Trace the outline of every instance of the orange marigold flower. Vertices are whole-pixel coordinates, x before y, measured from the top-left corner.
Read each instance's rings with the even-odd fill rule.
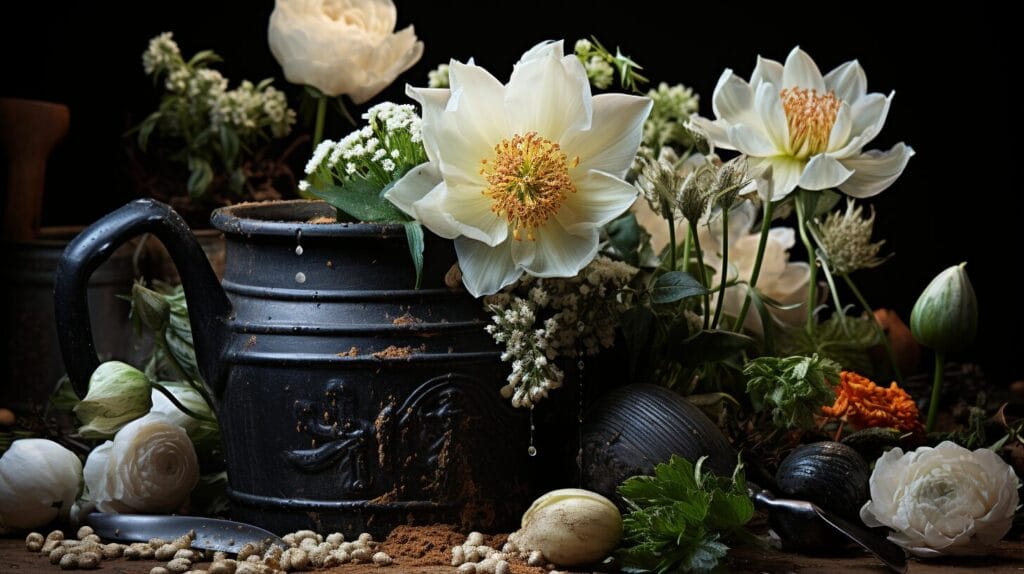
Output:
[[[831,407],[822,407],[823,415],[830,418],[842,418],[849,424],[859,429],[873,427],[887,427],[906,432],[922,432],[923,427],[919,419],[919,412],[916,405],[908,393],[893,382],[886,388],[878,385],[865,377],[850,371],[842,371],[840,378],[840,383],[836,390],[836,401]]]

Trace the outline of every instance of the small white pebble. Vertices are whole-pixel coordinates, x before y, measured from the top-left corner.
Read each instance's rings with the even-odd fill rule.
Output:
[[[327,535],[326,541],[331,544],[336,549],[341,543],[345,541],[343,533],[338,532]]]
[[[477,574],[495,574],[496,561],[492,559],[488,558],[480,562],[477,566]]]
[[[372,556],[372,560],[375,565],[380,566],[387,566],[391,565],[393,561],[391,557],[387,554],[383,552],[377,552]]]
[[[484,538],[482,533],[474,531],[469,533],[464,544],[465,545],[475,546],[479,546],[484,544]]]
[[[457,567],[461,565],[465,562],[465,552],[462,546],[454,546],[451,551],[452,553],[452,557],[451,564],[453,567]]]
[[[181,574],[191,569],[192,561],[182,558],[175,558],[167,563],[166,568],[171,572]]]
[[[477,570],[476,564],[467,562],[459,566],[457,570],[459,574],[476,574]]]
[[[171,574],[167,568],[163,566],[155,566],[150,570],[149,574]]]
[[[542,553],[538,550],[533,550],[529,555],[527,559],[527,565],[536,567],[544,565],[545,559]]]
[[[504,560],[499,560],[495,567],[495,574],[510,574],[511,570],[510,566],[508,562]]]
[[[65,539],[64,533],[60,530],[54,530],[49,533],[46,537],[45,541],[50,541],[55,540],[60,541]]]
[[[154,558],[160,561],[168,561],[174,558],[178,548],[171,544],[165,544],[154,550]]]
[[[103,546],[102,555],[104,559],[113,559],[120,558],[123,554],[126,547],[124,545],[116,543],[110,543]]]
[[[84,569],[95,569],[99,567],[101,561],[101,557],[98,553],[92,552],[84,552],[79,557],[79,568]]]
[[[64,555],[61,559],[59,563],[60,567],[65,570],[77,569],[79,566],[79,556],[73,553],[69,553]]]

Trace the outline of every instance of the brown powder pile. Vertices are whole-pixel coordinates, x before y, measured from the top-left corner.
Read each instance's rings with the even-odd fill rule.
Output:
[[[422,323],[423,321],[419,319],[408,313],[405,314],[401,316],[396,318],[392,321],[393,325],[405,325]]]
[[[379,359],[392,359],[409,358],[415,351],[422,351],[425,347],[414,348],[407,346],[400,347],[392,345],[385,349],[372,354],[373,357]]]
[[[308,223],[313,224],[324,224],[337,223],[337,219],[325,216],[321,216],[308,220]]]
[[[353,345],[349,351],[337,353],[336,356],[341,357],[357,357],[359,353],[359,349]]]
[[[451,565],[451,548],[464,542],[466,535],[458,531],[454,525],[440,524],[422,526],[414,526],[400,525],[392,531],[382,545],[382,550],[394,558],[397,563],[404,566]]]

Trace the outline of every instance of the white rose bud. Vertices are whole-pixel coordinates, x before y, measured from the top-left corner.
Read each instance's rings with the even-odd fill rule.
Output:
[[[934,448],[922,447],[906,454],[899,448],[892,449],[879,458],[870,479],[871,499],[861,509],[861,519],[870,527],[886,526],[892,530],[888,538],[918,557],[933,557],[943,555],[983,554],[1009,531],[1018,502],[1018,480],[1012,468],[990,450],[982,448],[972,452],[947,440]]]
[[[108,441],[93,450],[86,462],[84,475],[89,494],[99,510],[104,512],[153,513],[171,512],[181,507],[198,481],[199,473],[197,457],[192,443],[185,430],[157,414],[150,414],[127,425],[118,432],[113,441]]]
[[[283,69],[286,79],[293,83],[313,86],[328,96],[348,95],[356,105],[364,103],[392,83],[396,77],[416,63],[422,55],[424,45],[417,39],[412,25],[395,33],[396,9],[392,0],[350,0],[343,2],[324,0],[277,0],[269,22],[268,38],[271,51]]]
[[[163,415],[168,421],[185,429],[194,442],[198,442],[218,436],[218,427],[216,423],[201,421],[186,414],[172,403],[163,393],[154,389],[151,394],[152,407],[149,412]],[[198,414],[203,415],[215,420],[216,416],[201,395],[187,383],[175,382],[162,382],[161,385],[169,391],[181,403],[190,410]]]
[[[78,494],[82,476],[82,465],[78,457],[68,449],[50,440],[29,438],[15,441],[0,459],[0,532],[9,529],[28,529],[46,525],[59,517],[66,518]]]
[[[115,360],[101,364],[93,373],[89,382],[89,389],[85,398],[74,407],[74,412],[83,424],[78,431],[82,436],[88,438],[110,438],[127,423],[144,415],[151,409],[151,385],[147,375],[130,365]]]

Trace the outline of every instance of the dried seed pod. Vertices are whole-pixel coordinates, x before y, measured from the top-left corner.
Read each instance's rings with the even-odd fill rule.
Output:
[[[299,530],[294,533],[294,537],[297,542],[300,542],[305,539],[313,539],[315,542],[317,535],[314,531],[310,530]]]
[[[476,547],[472,546],[463,546],[465,553],[465,561],[469,563],[474,563],[479,562],[482,558],[478,551]]]
[[[101,561],[100,554],[93,552],[84,552],[79,556],[78,565],[80,569],[98,569]]]
[[[351,553],[355,549],[363,545],[351,542],[344,542],[338,546],[338,550],[348,553]]]
[[[91,542],[85,542],[69,547],[69,550],[80,554],[88,552],[94,553],[98,555],[102,554],[103,548],[101,544],[89,541]]]
[[[237,557],[237,561],[245,561],[248,557],[257,553],[257,549],[255,545],[251,543],[248,543],[239,550]]]
[[[192,562],[200,561],[202,558],[202,554],[193,550],[189,549],[177,549],[171,558],[177,559],[178,558],[183,558]]]
[[[49,553],[49,559],[50,563],[55,565],[59,564],[64,555],[69,553],[67,548],[61,546],[56,548]]]
[[[502,552],[506,554],[515,554],[518,550],[517,546],[513,542],[509,541],[502,546]]]
[[[129,546],[123,550],[123,557],[129,560],[137,560],[141,559],[141,553],[140,549],[134,546]]]
[[[234,562],[229,563],[226,561],[214,561],[206,572],[209,574],[235,574],[236,566]]]
[[[53,539],[45,541],[40,550],[41,554],[47,555],[54,549],[62,545],[62,540],[51,540]]]
[[[358,536],[358,541],[367,544],[374,542],[372,535],[368,533],[364,532]]]
[[[345,551],[341,550],[336,550],[331,553],[332,557],[337,559],[342,564],[348,563],[351,561],[351,557],[349,553]]]
[[[508,562],[504,560],[499,560],[495,567],[495,574],[510,574],[511,570],[510,566]]]
[[[82,542],[89,542],[98,544],[102,542],[101,537],[95,534],[90,534],[83,537],[81,536],[79,537]]]
[[[124,545],[116,543],[110,543],[103,546],[102,555],[104,559],[113,559],[120,558],[123,554],[126,547]]]
[[[26,550],[30,552],[40,552],[43,547],[44,543],[45,542],[32,540],[26,542]]]
[[[258,554],[252,554],[246,558],[245,562],[249,563],[258,564],[262,564],[262,557]]]
[[[297,541],[294,533],[289,533],[282,537],[283,541],[290,546],[293,546],[297,544]]]
[[[153,560],[155,557],[155,550],[150,547],[141,547],[140,550],[140,559],[145,560]]]
[[[477,574],[495,574],[496,561],[492,559],[488,558],[481,561],[477,566]]]
[[[169,561],[173,559],[178,551],[177,547],[171,544],[164,544],[154,551],[154,557],[160,561]]]
[[[171,572],[181,574],[191,569],[192,564],[190,560],[182,558],[175,558],[167,563],[166,568]]]
[[[484,538],[482,533],[474,531],[475,532],[470,532],[465,541],[464,545],[477,546],[483,545],[484,541]]]
[[[375,565],[380,566],[387,566],[391,565],[393,561],[390,555],[383,552],[377,552],[372,556],[372,560]]]
[[[185,535],[178,537],[174,541],[170,543],[178,549],[190,549],[195,538],[194,531],[192,531]]]
[[[61,557],[59,564],[61,569],[65,570],[78,569],[79,565],[79,555],[72,553],[68,553]]]
[[[45,541],[51,541],[55,540],[57,541],[61,541],[65,539],[64,533],[60,530],[52,530],[46,537]]]
[[[149,574],[171,574],[167,568],[163,566],[155,566],[150,570]]]
[[[372,555],[370,550],[364,547],[353,550],[350,554],[352,561],[364,562],[368,562],[372,559]]]
[[[213,553],[212,562],[222,562],[228,559],[228,553],[221,551],[217,551]]]
[[[94,534],[94,530],[89,526],[86,525],[79,528],[75,536],[79,539],[84,539],[84,537]]]
[[[476,564],[467,562],[458,567],[458,574],[476,574],[477,570]]]
[[[527,560],[527,565],[535,567],[542,566],[546,561],[541,551],[535,550],[530,553]]]
[[[38,532],[30,532],[26,537],[25,541],[27,543],[35,541],[41,544],[46,540],[42,534]]]
[[[300,548],[301,549],[291,549],[285,552],[282,556],[282,563],[284,560],[284,556],[288,555],[288,560],[292,570],[304,570],[310,567],[310,562],[308,553]]]
[[[148,541],[148,545],[155,550],[167,544],[170,544],[170,542],[160,538],[152,538]]]
[[[345,541],[343,534],[339,532],[335,532],[328,535],[326,541],[331,544],[336,549],[341,543]]]

